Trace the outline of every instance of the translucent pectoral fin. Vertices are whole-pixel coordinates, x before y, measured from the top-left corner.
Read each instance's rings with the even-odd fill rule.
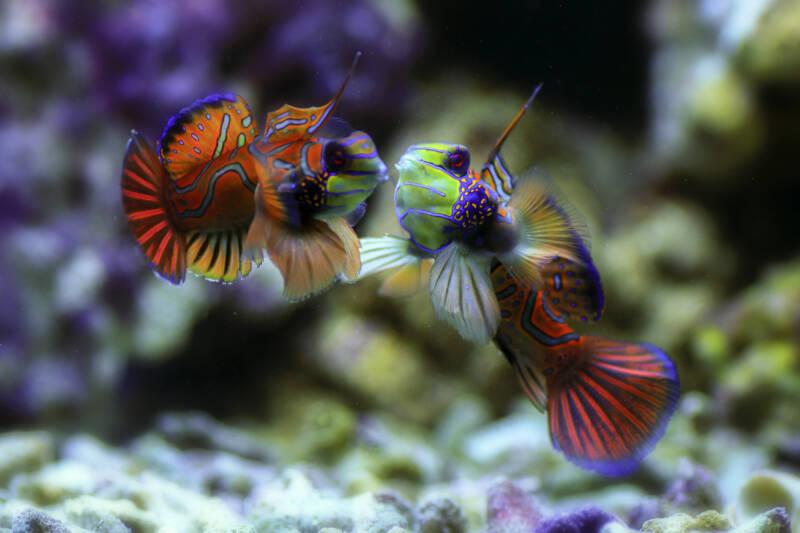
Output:
[[[346,259],[344,267],[342,271],[343,276],[346,281],[355,281],[358,277],[361,266],[359,247],[359,240],[357,235],[344,217],[338,217],[326,220],[329,227],[339,238],[344,248]]]
[[[311,220],[299,229],[287,226],[267,217],[262,213],[257,213],[250,227],[245,243],[245,248],[252,253],[265,248],[270,259],[280,271],[284,282],[284,297],[291,301],[299,301],[324,291],[334,285],[341,275],[348,275],[358,271],[352,258],[348,257],[348,247],[352,248],[352,244],[347,246],[325,221]]]
[[[423,291],[428,287],[431,268],[433,264],[433,260],[428,258],[417,258],[417,260],[402,267],[385,280],[379,289],[378,294],[391,297],[409,297]]]
[[[498,303],[492,288],[489,276],[489,266],[492,258],[473,253],[471,249],[458,243],[453,243],[442,250],[436,257],[430,273],[430,285],[431,299],[437,316],[448,322],[466,339],[476,343],[484,343],[490,341],[495,334],[500,321],[500,312]]]
[[[360,253],[362,266],[359,275],[359,279],[377,273],[401,267],[415,262],[416,258],[409,253],[410,240],[406,238],[389,235],[373,238],[360,238]]]
[[[542,270],[553,258],[560,257],[584,264],[589,256],[589,236],[588,229],[579,214],[560,197],[553,187],[543,179],[529,175],[519,180],[508,206],[518,232],[518,242],[511,250],[498,256],[500,260],[514,277],[524,283],[529,283],[541,288]]]

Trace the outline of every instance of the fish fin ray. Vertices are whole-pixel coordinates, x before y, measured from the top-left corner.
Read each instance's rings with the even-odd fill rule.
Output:
[[[358,278],[361,267],[360,253],[359,251],[360,243],[357,235],[345,217],[334,217],[326,221],[329,227],[338,237],[343,245],[346,252],[346,263],[343,271],[344,279],[348,281],[354,281]]]
[[[257,212],[245,240],[245,248],[250,254],[259,253],[261,249],[265,249],[270,259],[280,271],[284,282],[283,296],[292,301],[299,301],[326,290],[335,284],[340,275],[347,275],[348,268],[352,274],[353,267],[345,244],[326,222],[314,219],[301,229],[286,226]]]
[[[580,214],[565,201],[553,186],[539,173],[529,174],[519,180],[508,204],[509,210],[519,230],[519,241],[513,249],[498,256],[500,260],[514,277],[521,282],[533,284],[538,288],[542,287],[541,269],[556,256],[558,256],[583,264],[591,263],[589,246],[590,238],[588,227]]]
[[[379,295],[399,298],[412,296],[425,290],[429,284],[430,273],[433,263],[433,259],[429,258],[417,258],[417,260],[401,267],[384,281],[378,291]]]
[[[437,316],[451,324],[465,339],[478,343],[488,342],[495,334],[500,321],[500,310],[489,279],[489,268],[490,258],[476,255],[467,247],[458,243],[453,243],[439,252],[431,269],[429,282],[432,302]]]
[[[575,464],[608,476],[622,476],[632,472],[644,456],[651,451],[663,434],[677,403],[679,392],[679,379],[674,364],[664,352],[652,345],[621,343],[594,337],[582,337],[580,343],[580,360],[576,365],[560,374],[552,376],[548,381],[548,424],[553,445]]]
[[[192,230],[187,233],[187,249],[188,267],[190,271],[199,276],[209,280],[230,283],[245,277],[252,271],[253,259],[244,255],[241,244],[246,227],[220,231],[218,230],[210,231]]]
[[[361,238],[359,243],[362,266],[358,278],[362,279],[367,276],[377,273],[401,267],[416,261],[416,257],[409,252],[410,240],[406,238],[388,235],[382,237],[372,238],[373,237]]]
[[[153,149],[144,137],[134,130],[127,146],[121,179],[122,201],[124,211],[130,228],[157,275],[174,284],[181,284],[185,278],[186,268],[186,251],[184,237],[172,221],[169,204],[166,198],[166,182],[170,179]]]
[[[517,355],[498,338],[495,338],[495,342],[511,366],[520,385],[525,395],[539,412],[545,412],[547,403],[547,398],[546,381],[542,373],[531,364],[526,357]]]

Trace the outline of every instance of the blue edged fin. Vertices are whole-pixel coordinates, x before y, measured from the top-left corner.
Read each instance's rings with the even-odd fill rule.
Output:
[[[518,234],[518,242],[508,251],[498,255],[498,259],[517,280],[525,284],[532,284],[539,288],[543,288],[542,269],[555,257],[561,257],[582,264],[591,261],[589,249],[590,241],[588,227],[578,212],[567,203],[542,173],[535,170],[528,173],[519,180],[509,202],[508,207]]]
[[[230,93],[222,95],[214,94],[195,102],[170,118],[159,140],[160,154],[163,165],[172,176],[177,178],[186,174],[198,166],[240,147],[252,142],[258,134],[257,125],[244,98]]]
[[[623,476],[633,472],[642,458],[650,452],[662,436],[675,409],[679,395],[679,378],[674,364],[663,351],[653,345],[621,343],[594,337],[581,337],[579,362],[574,366],[550,377],[548,381],[548,423],[553,446],[562,452],[572,463],[607,476]]]
[[[174,284],[181,284],[185,278],[187,265],[185,239],[172,220],[166,193],[167,174],[149,142],[138,132],[132,131],[125,155],[121,180],[122,203],[129,226],[157,275]]]
[[[543,290],[543,296],[547,299],[550,309],[570,320],[585,322],[591,321],[595,322],[601,318],[604,307],[604,294],[599,274],[587,251],[579,262],[556,256],[542,268]]]

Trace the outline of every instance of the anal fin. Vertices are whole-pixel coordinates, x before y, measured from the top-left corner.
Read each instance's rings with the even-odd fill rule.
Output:
[[[499,337],[495,339],[495,343],[509,362],[522,389],[525,394],[537,410],[541,412],[545,412],[547,403],[546,380],[540,371],[534,367],[525,355],[515,353],[507,346],[502,341]]]
[[[245,228],[234,228],[227,230],[201,231],[190,231],[187,236],[187,257],[189,270],[198,275],[211,280],[229,283],[247,275],[252,271],[253,263],[260,264],[259,256],[254,259],[243,255],[243,240],[245,233]]]

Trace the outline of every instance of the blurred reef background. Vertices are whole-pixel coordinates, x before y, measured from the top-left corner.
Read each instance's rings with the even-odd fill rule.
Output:
[[[444,532],[601,531],[800,531],[800,127],[800,4],[795,0],[653,0],[646,2],[486,2],[365,0],[228,1],[218,0],[5,0],[0,9],[0,531],[207,532]],[[634,476],[612,480],[579,470],[550,448],[545,419],[524,399],[507,364],[493,346],[471,346],[435,317],[426,295],[398,301],[375,296],[380,279],[340,287],[298,305],[281,301],[278,271],[269,265],[231,286],[191,278],[178,288],[155,278],[125,225],[120,198],[120,167],[130,129],[135,128],[155,141],[169,116],[209,93],[232,91],[245,96],[258,117],[283,104],[318,105],[332,97],[357,49],[364,53],[337,114],[372,135],[389,166],[412,142],[443,141],[466,143],[478,163],[538,82],[545,87],[507,145],[506,160],[517,172],[534,165],[544,168],[591,223],[594,255],[607,292],[606,317],[582,332],[661,345],[679,365],[683,396],[665,437]],[[399,231],[392,206],[393,183],[375,193],[357,231],[363,236]]]

